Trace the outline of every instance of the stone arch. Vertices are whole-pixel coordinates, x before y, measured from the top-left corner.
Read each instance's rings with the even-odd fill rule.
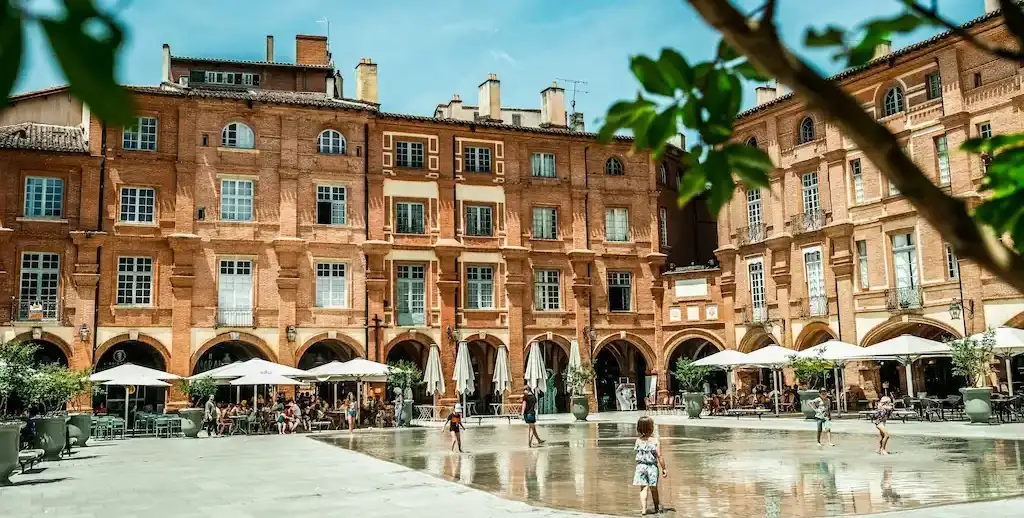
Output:
[[[190,372],[194,371],[199,360],[206,352],[217,345],[228,342],[240,342],[245,344],[251,348],[250,352],[256,351],[255,356],[262,356],[269,361],[276,362],[278,357],[265,341],[258,337],[252,334],[240,331],[223,332],[210,339],[192,354],[190,361]],[[237,339],[231,336],[237,334]]]
[[[764,328],[756,327],[758,328],[749,328],[740,342],[738,346],[738,350],[744,353],[748,353],[769,344],[778,344],[774,335]]]
[[[54,345],[64,354],[69,366],[72,365],[73,354],[73,350],[72,346],[56,335],[45,331],[41,332],[39,338],[33,338],[31,331],[16,335],[13,340],[16,341],[28,343],[36,341],[45,341]]]
[[[528,354],[528,345],[534,342],[542,342],[546,341],[558,344],[564,351],[566,355],[569,355],[571,350],[571,344],[570,340],[556,333],[551,333],[549,338],[549,333],[541,333],[524,342],[524,352]],[[596,354],[596,348],[595,350],[595,356]]]
[[[944,334],[957,338],[962,337],[962,333],[942,322],[930,318],[914,315],[905,315],[893,317],[871,329],[863,338],[861,345],[866,347],[903,334],[910,334],[927,338],[938,337]]]
[[[597,346],[594,347],[593,355],[595,358],[599,354],[603,347],[616,340],[622,340],[627,342],[634,346],[642,355],[649,368],[654,368],[658,365],[657,356],[647,342],[642,338],[632,333],[627,332],[623,335],[622,333],[616,333],[599,340]]]
[[[143,333],[139,333],[136,338],[132,339],[130,334],[127,333],[115,336],[107,340],[101,345],[97,349],[93,356],[93,367],[110,349],[119,344],[126,341],[134,341],[144,343],[151,347],[162,359],[166,368],[170,366],[171,362],[171,355],[163,343],[152,337]]]
[[[359,358],[364,357],[363,353],[364,351],[363,347],[350,337],[343,333],[336,333],[332,339],[329,333],[325,332],[316,335],[305,341],[295,352],[294,356],[297,362],[310,347],[317,343],[324,342],[339,351],[346,351],[354,358]]]
[[[876,85],[872,95],[873,102],[876,119],[885,117],[884,110],[884,103],[887,93],[894,88],[899,88],[902,94],[903,112],[909,111],[909,100],[907,96],[908,86],[902,79],[897,78],[886,82]]]
[[[393,347],[405,341],[412,341],[417,342],[426,347],[433,345],[439,345],[429,336],[414,330],[410,330],[402,333],[396,336],[386,344],[383,352],[383,356],[386,360]]]
[[[666,342],[671,345],[665,349],[665,360],[669,361],[676,349],[684,343],[692,339],[702,339],[707,341],[720,351],[725,350],[726,346],[718,336],[711,332],[701,329],[690,329],[677,332]],[[671,364],[669,368],[671,371]]]
[[[807,324],[801,331],[794,341],[795,350],[800,351],[818,345],[830,339],[838,339],[838,333],[834,332],[828,324],[824,322],[816,321]]]

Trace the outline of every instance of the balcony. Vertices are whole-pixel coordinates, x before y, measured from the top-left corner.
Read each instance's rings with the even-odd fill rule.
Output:
[[[800,312],[800,316],[805,317],[820,317],[829,315],[831,313],[829,308],[830,302],[829,297],[824,295],[820,296],[812,296],[801,300]]]
[[[886,303],[888,311],[897,312],[918,309],[922,307],[923,299],[923,289],[919,286],[910,286],[908,287],[891,288],[886,290]]]
[[[745,227],[741,227],[736,230],[737,237],[736,238],[738,246],[743,246],[760,242],[766,239],[767,235],[767,231],[766,224],[761,224]]]
[[[55,322],[59,320],[60,314],[60,306],[58,297],[29,297],[17,297],[14,302],[14,314],[17,321],[26,322]]]
[[[752,325],[762,325],[768,323],[769,319],[768,310],[767,306],[748,306],[744,308],[742,318],[743,324]]]
[[[798,234],[816,231],[822,229],[826,224],[830,222],[831,216],[820,209],[794,215],[791,220],[791,227],[793,234]]]
[[[216,327],[254,327],[253,308],[218,308],[217,312]]]

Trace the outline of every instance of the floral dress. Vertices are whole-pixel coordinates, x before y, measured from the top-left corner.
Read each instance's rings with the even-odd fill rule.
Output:
[[[654,439],[644,440],[638,439],[635,444],[634,449],[636,453],[635,459],[637,464],[635,470],[633,481],[633,486],[657,486],[660,474],[659,470],[657,450],[658,446],[658,441]]]

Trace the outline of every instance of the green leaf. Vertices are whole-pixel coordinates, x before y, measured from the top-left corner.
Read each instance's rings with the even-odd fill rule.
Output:
[[[663,48],[657,64],[669,85],[677,89],[688,91],[693,87],[694,79],[694,75],[693,71],[684,57],[674,50],[670,48]]]
[[[0,109],[8,104],[8,97],[13,89],[19,73],[23,49],[23,32],[22,19],[19,11],[6,1],[0,1]]]
[[[707,180],[703,165],[698,163],[686,170],[681,179],[678,190],[677,204],[680,208],[685,205],[692,199],[705,191],[707,187]]]
[[[1017,146],[1024,143],[1024,134],[1011,134],[1009,135],[997,135],[987,139],[981,138],[975,138],[967,140],[961,147],[962,150],[972,153],[986,153],[991,154],[1000,149]]]
[[[667,140],[678,133],[678,124],[679,108],[673,104],[658,114],[652,119],[648,128],[647,137],[647,144],[651,149],[660,150],[666,144]]]
[[[766,153],[758,148],[736,143],[732,143],[724,147],[722,151],[726,155],[729,165],[743,183],[749,187],[764,187],[768,185],[768,172],[772,170],[774,166]]]
[[[92,0],[65,1],[66,12],[63,18],[49,18],[39,20],[51,46],[69,82],[71,92],[106,122],[121,125],[130,123],[133,117],[133,109],[131,97],[116,81],[116,61],[123,38],[123,31],[119,23],[111,17],[97,10]],[[87,26],[97,30],[85,32]]]
[[[903,33],[911,32],[926,23],[924,19],[913,13],[905,13],[892,18],[885,18],[873,20],[865,24],[864,27],[868,32],[872,32],[880,34]]]
[[[609,142],[620,129],[627,128],[633,128],[637,119],[646,111],[653,112],[655,104],[638,94],[637,99],[633,101],[621,101],[617,102],[610,107],[605,119],[604,124],[598,133],[598,138],[599,142]]]
[[[809,47],[822,47],[841,46],[845,38],[845,31],[835,26],[830,25],[820,32],[813,28],[808,28],[805,33],[804,44]]]
[[[702,108],[699,101],[693,97],[689,97],[681,108],[681,118],[683,126],[690,129],[696,129],[702,124],[701,115]]]
[[[665,96],[670,96],[674,95],[674,90],[666,79],[659,68],[657,63],[646,56],[641,55],[639,56],[634,56],[631,61],[631,68],[635,76],[644,88],[649,92]]]
[[[696,65],[692,68],[694,75],[694,87],[702,91],[707,88],[707,84],[708,76],[713,69],[714,71],[714,63],[708,62],[704,62]]]
[[[727,158],[721,150],[712,150],[708,155],[704,163],[707,178],[710,183],[710,193],[708,199],[709,209],[711,213],[718,213],[721,208],[730,200],[735,189],[735,183],[732,178]]]
[[[740,57],[740,55],[732,46],[727,43],[725,39],[721,39],[717,51],[717,56],[719,61],[726,63],[736,59]]]
[[[766,82],[772,80],[771,76],[757,69],[755,65],[746,60],[745,60],[732,68],[733,72],[738,74],[749,80],[757,82]]]

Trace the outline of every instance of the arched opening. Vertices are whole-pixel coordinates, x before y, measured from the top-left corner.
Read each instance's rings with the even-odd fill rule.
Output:
[[[773,390],[772,369],[751,367],[738,369],[735,372],[738,385],[736,389],[739,395],[756,395]],[[759,328],[747,332],[740,344],[740,350],[745,353],[749,353],[770,345],[778,345],[773,334]]]
[[[40,339],[29,342],[36,347],[34,357],[36,365],[40,365],[55,364],[67,367],[69,364],[69,359],[61,347],[51,341]]]
[[[548,377],[544,387],[542,387],[543,393],[538,399],[538,413],[545,414],[568,412],[569,399],[565,390],[564,375],[568,362],[568,354],[565,345],[552,340],[538,340],[537,342],[541,347],[544,363]],[[524,356],[524,367],[529,358],[529,347]]]
[[[906,367],[911,369],[913,374],[913,385],[915,393],[925,393],[930,396],[942,398],[951,395],[958,395],[960,387],[964,386],[963,378],[953,374],[951,360],[947,357],[921,359]],[[869,346],[898,336],[907,335],[943,342],[958,338],[958,333],[942,323],[918,317],[907,320],[897,319],[882,324],[868,333],[864,340],[864,345]],[[907,394],[906,369],[900,369],[898,362],[886,360],[874,362],[878,365],[878,384],[883,395],[900,396]]]
[[[325,339],[313,343],[304,350],[298,360],[297,367],[302,370],[309,370],[324,365],[333,361],[345,362],[357,357],[349,346],[339,340]],[[323,383],[315,383],[315,396],[323,399],[333,404],[335,396],[335,390],[334,383],[327,382]]]
[[[595,371],[597,375],[597,396],[600,410],[626,410],[631,408],[642,409],[646,408],[645,399],[649,391],[647,385],[648,360],[640,347],[627,340],[617,339],[598,345],[595,365]]]
[[[721,351],[717,345],[706,339],[697,337],[693,337],[685,340],[675,347],[670,356],[667,367],[670,392],[677,395],[682,389],[677,379],[673,374],[677,363],[681,359],[697,360]],[[716,369],[711,372],[705,383],[705,393],[711,394],[721,389],[723,393],[727,390],[727,375],[724,370]]]
[[[257,345],[241,340],[226,340],[213,345],[200,355],[196,361],[192,371],[192,375],[204,372],[233,363],[258,358],[270,361]],[[234,387],[227,385],[219,385],[215,397],[217,402],[236,401],[246,401],[254,399],[255,395],[254,387],[250,386]]]
[[[166,401],[167,387],[149,387],[141,386],[133,388],[130,399],[126,397],[125,387],[115,386],[103,386],[103,390],[93,396],[93,408],[99,408],[101,404],[109,414],[125,416],[125,406],[127,402],[133,415],[136,410],[153,413],[162,413]],[[97,359],[94,371],[101,372],[128,363],[162,371],[166,371],[167,366],[163,355],[150,344],[137,340],[123,340],[107,347]]]
[[[832,331],[828,325],[821,322],[812,322],[803,329],[794,341],[797,350],[800,351],[816,346],[829,340],[838,339],[838,336]]]
[[[403,340],[391,346],[387,353],[386,362],[392,364],[402,360],[410,362],[419,368],[421,372],[425,370],[427,359],[429,354],[430,346],[415,340]],[[426,393],[426,387],[422,384],[413,388],[413,399],[415,403],[431,403],[432,397]],[[450,380],[445,380],[446,386],[450,384]]]

